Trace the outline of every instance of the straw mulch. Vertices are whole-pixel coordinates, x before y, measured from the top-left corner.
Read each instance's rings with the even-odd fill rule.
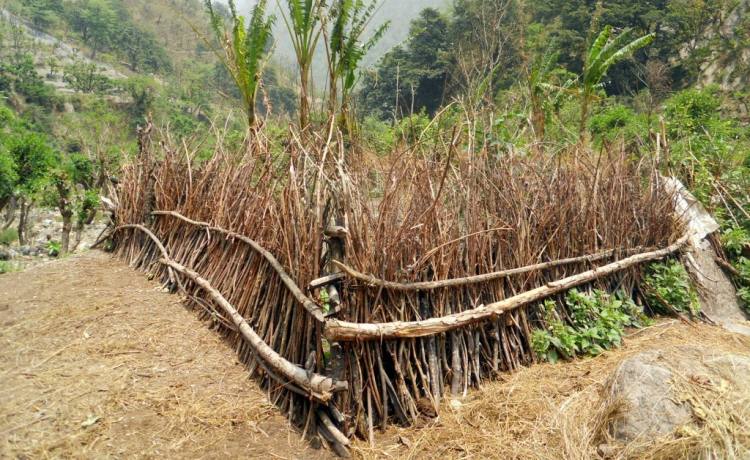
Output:
[[[258,458],[329,458],[328,452],[311,449],[291,427],[237,361],[235,352],[181,304],[178,297],[169,295],[131,268],[100,252],[91,252],[24,271],[0,276],[0,458]]]
[[[608,424],[623,408],[621,402],[609,399],[608,380],[622,361],[638,353],[656,348],[675,358],[687,345],[704,349],[707,354],[730,352],[750,357],[750,338],[733,334],[716,327],[699,324],[688,325],[675,320],[667,320],[643,330],[632,331],[622,347],[595,358],[579,359],[569,363],[535,365],[506,375],[501,380],[487,383],[466,398],[446,401],[438,419],[422,419],[417,427],[405,428],[390,427],[385,433],[378,434],[375,446],[359,440],[353,449],[361,459],[396,458],[405,459],[416,458],[589,459],[620,458],[644,459],[709,458],[746,458],[750,451],[750,384],[739,389],[723,381],[709,383],[690,375],[678,374],[672,383],[676,394],[693,408],[695,423],[679,428],[673,436],[645,440],[626,445],[617,444],[608,436]]]

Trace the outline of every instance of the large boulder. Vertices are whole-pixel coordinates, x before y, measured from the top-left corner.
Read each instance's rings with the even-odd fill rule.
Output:
[[[682,426],[693,423],[693,408],[675,388],[675,382],[702,382],[714,386],[728,385],[732,392],[746,394],[750,393],[750,357],[736,354],[730,354],[684,346],[663,350],[654,350],[641,353],[623,361],[609,381],[609,399],[622,405],[611,425],[610,433],[614,438],[624,443],[672,434]]]

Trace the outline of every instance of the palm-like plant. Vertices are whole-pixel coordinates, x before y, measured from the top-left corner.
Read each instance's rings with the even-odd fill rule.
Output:
[[[275,20],[274,15],[266,16],[267,0],[261,0],[253,7],[249,24],[245,28],[245,18],[237,14],[236,6],[234,0],[229,0],[232,25],[231,30],[227,30],[222,17],[215,11],[211,0],[205,0],[206,8],[210,17],[212,28],[224,51],[223,55],[216,53],[218,57],[225,66],[239,89],[247,116],[248,123],[251,128],[255,125],[256,117],[255,113],[257,93],[261,82],[262,72],[267,60],[268,45],[272,36],[272,27]]]
[[[343,124],[346,125],[348,108],[350,97],[358,78],[357,70],[363,58],[383,36],[390,23],[386,22],[375,29],[370,38],[362,43],[361,39],[378,6],[377,0],[337,0],[331,8],[331,15],[333,22],[329,43],[329,98],[331,117],[336,113],[340,89],[341,113]]]
[[[654,32],[631,41],[632,29],[627,29],[612,39],[612,27],[607,25],[594,41],[586,57],[584,68],[581,92],[581,106],[580,135],[584,137],[589,111],[589,106],[595,92],[601,85],[601,81],[613,65],[632,56],[636,51],[649,45],[655,40]]]
[[[304,128],[309,124],[310,110],[309,98],[312,66],[314,56],[322,31],[321,11],[325,4],[325,0],[287,0],[287,8],[286,12],[278,5],[290,36],[300,72],[300,103],[299,107],[300,127]]]

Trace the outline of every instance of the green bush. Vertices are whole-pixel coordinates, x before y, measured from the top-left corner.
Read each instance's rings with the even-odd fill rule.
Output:
[[[642,284],[642,289],[651,307],[657,310],[667,313],[679,312],[694,315],[700,312],[700,307],[697,294],[690,281],[689,276],[684,266],[678,261],[671,260],[661,263],[651,264],[648,268]]]
[[[549,299],[542,304],[542,319],[546,329],[536,329],[532,334],[532,348],[539,357],[547,361],[554,362],[561,358],[572,359],[578,354],[595,356],[606,350],[620,345],[625,327],[642,327],[650,321],[632,300],[623,296],[613,296],[599,290],[586,294],[574,289],[566,294],[565,301],[569,314],[569,323],[565,323],[557,314],[555,302]]]
[[[10,228],[0,231],[0,245],[9,245],[13,243],[17,240],[17,231],[13,228]]]
[[[629,142],[647,139],[648,133],[648,127],[646,122],[643,117],[638,115],[631,109],[621,104],[614,105],[605,107],[602,111],[591,117],[589,124],[589,128],[594,138],[600,141],[612,142],[620,139]]]

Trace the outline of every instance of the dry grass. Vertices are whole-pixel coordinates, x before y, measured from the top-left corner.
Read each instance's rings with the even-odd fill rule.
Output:
[[[221,338],[182,306],[178,297],[164,293],[144,276],[101,253],[91,253],[0,277],[0,310],[2,314],[0,357],[0,458],[98,458],[119,457],[154,458],[158,457],[203,458],[249,457],[313,458],[329,456],[326,452],[311,450],[271,404]]]
[[[719,353],[728,352],[750,355],[750,339],[708,325],[686,325],[676,321],[667,321],[632,334],[621,348],[592,359],[582,359],[559,365],[543,364],[521,369],[499,381],[488,383],[462,400],[446,401],[438,419],[423,422],[422,426],[407,428],[392,427],[379,435],[374,449],[364,440],[356,444],[355,451],[360,458],[492,458],[515,459],[670,458],[701,458],[708,452],[714,452],[713,458],[747,458],[750,441],[748,426],[750,418],[750,388],[740,389],[719,381],[712,384],[678,375],[674,382],[676,392],[691,404],[696,414],[696,424],[682,428],[675,436],[622,446],[609,442],[606,430],[609,421],[616,415],[622,404],[607,397],[607,385],[610,375],[623,360],[633,355],[657,347],[677,354],[681,346],[690,345]]]

